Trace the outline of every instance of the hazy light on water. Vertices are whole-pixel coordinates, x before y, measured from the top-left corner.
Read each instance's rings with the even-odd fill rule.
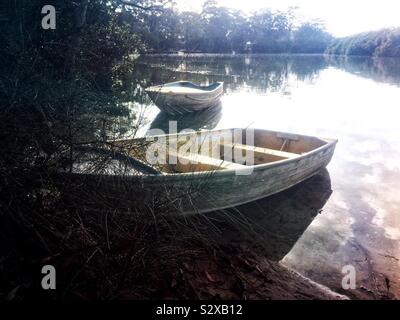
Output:
[[[186,66],[208,72],[202,74],[186,73],[184,79],[197,82],[225,81],[226,92],[222,99],[222,115],[216,128],[251,127],[336,138],[340,139],[333,158],[328,167],[333,193],[323,209],[323,214],[316,217],[283,260],[284,263],[315,280],[334,287],[340,287],[341,269],[345,264],[355,264],[360,273],[360,278],[369,281],[370,271],[388,275],[400,297],[400,264],[399,260],[400,254],[400,112],[400,69],[394,60],[347,62],[339,66],[311,57],[276,58],[272,57],[240,57],[233,59],[229,56],[225,58],[195,58]]]

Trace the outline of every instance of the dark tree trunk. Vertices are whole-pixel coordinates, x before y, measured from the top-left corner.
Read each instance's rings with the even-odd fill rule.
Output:
[[[66,60],[66,70],[74,71],[76,63],[76,59],[79,54],[82,40],[82,36],[86,23],[86,16],[89,0],[80,0],[78,1],[72,1],[71,5],[72,7],[74,19],[74,26],[73,30],[71,34],[71,39],[69,53]]]

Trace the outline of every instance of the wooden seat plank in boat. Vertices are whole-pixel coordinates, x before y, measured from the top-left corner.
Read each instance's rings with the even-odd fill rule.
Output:
[[[202,171],[210,170],[223,169],[240,169],[246,166],[240,164],[207,156],[200,154],[185,154],[181,153],[177,154],[173,154],[169,153],[177,158],[178,162],[176,166],[178,171],[187,171],[191,167],[195,166]],[[179,160],[184,160],[182,162]]]
[[[295,158],[301,156],[298,154],[289,152],[266,148],[239,144],[224,144],[224,147],[225,146],[238,149],[245,151],[251,151],[257,153],[261,153],[274,156],[281,158],[290,159]]]

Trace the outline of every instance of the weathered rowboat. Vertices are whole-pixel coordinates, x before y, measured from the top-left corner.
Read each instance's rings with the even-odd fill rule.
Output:
[[[157,105],[159,109],[170,114],[180,114],[197,111],[213,107],[218,105],[218,102],[223,93],[223,82],[219,82],[213,83],[207,86],[200,86],[187,81],[180,81],[154,86],[147,88],[146,91],[155,104]]]
[[[79,190],[79,197],[90,199],[89,195],[94,193],[102,198],[107,198],[111,207],[127,210],[135,208],[142,212],[146,208],[152,212],[175,213],[187,214],[214,211],[254,201],[287,189],[311,177],[327,166],[333,155],[337,140],[287,133],[255,129],[227,129],[155,136],[137,139],[115,141],[112,145],[113,154],[125,154],[126,158],[132,157],[151,170],[142,170],[142,174],[107,174],[96,172],[89,173],[79,172],[68,174],[68,178],[84,188]],[[140,153],[142,158],[137,157]]]

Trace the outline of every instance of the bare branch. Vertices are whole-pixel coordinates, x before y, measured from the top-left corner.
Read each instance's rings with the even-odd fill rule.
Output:
[[[171,3],[172,0],[166,0],[162,3],[158,5],[144,6],[137,4],[135,0],[119,0],[119,2],[123,5],[136,8],[141,10],[148,11],[152,10],[155,11],[162,11],[167,4],[170,3]]]

